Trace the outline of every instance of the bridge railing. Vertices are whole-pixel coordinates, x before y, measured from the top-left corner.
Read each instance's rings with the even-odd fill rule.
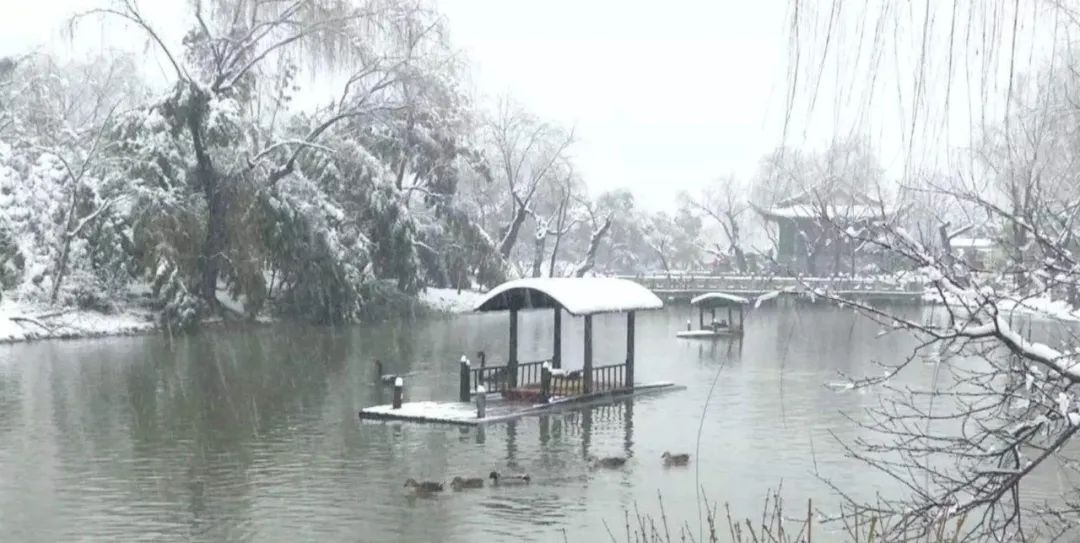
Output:
[[[740,292],[761,292],[793,288],[798,291],[817,289],[834,292],[906,292],[913,293],[922,292],[923,286],[919,281],[902,281],[889,278],[869,277],[865,278],[853,277],[818,277],[804,278],[769,276],[755,276],[666,274],[659,275],[622,276],[622,278],[633,280],[652,290],[665,291],[715,291]]]

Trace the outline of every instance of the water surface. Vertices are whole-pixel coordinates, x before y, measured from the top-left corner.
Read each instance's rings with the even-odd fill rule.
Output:
[[[207,332],[187,337],[147,336],[0,346],[0,532],[5,540],[216,541],[394,541],[563,540],[607,540],[604,521],[623,539],[624,510],[656,511],[659,491],[672,524],[697,524],[696,482],[740,515],[757,514],[767,489],[782,483],[789,503],[828,502],[823,476],[864,496],[895,489],[888,480],[845,458],[836,439],[852,439],[859,431],[841,415],[877,403],[874,393],[838,392],[823,385],[844,373],[880,372],[871,362],[893,362],[910,352],[914,340],[898,333],[877,337],[879,327],[845,309],[816,305],[784,305],[759,310],[750,317],[742,343],[675,340],[674,335],[692,314],[687,306],[637,316],[637,380],[671,380],[687,389],[596,409],[493,425],[482,430],[430,425],[358,422],[359,408],[389,401],[389,392],[373,383],[372,359],[381,358],[390,372],[407,373],[407,399],[454,399],[457,390],[457,358],[483,349],[495,365],[506,359],[506,314],[471,315],[333,329],[293,325]],[[446,481],[455,476],[482,476],[493,470],[530,472],[535,484],[521,488],[491,488],[421,500],[404,497],[402,483],[408,477]],[[551,314],[546,311],[522,313],[522,360],[536,360],[551,355]],[[622,360],[625,354],[625,316],[613,315],[595,319],[596,365]],[[582,320],[563,318],[566,367],[580,364]],[[584,456],[630,455],[628,467],[618,471],[589,471]],[[664,450],[695,454],[690,468],[664,469],[659,458]],[[906,376],[912,386],[930,386],[934,368],[922,365]],[[1052,478],[1039,488],[1056,491]]]

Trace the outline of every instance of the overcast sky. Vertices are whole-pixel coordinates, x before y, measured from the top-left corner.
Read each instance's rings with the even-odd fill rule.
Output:
[[[547,0],[543,2],[516,2],[504,0],[442,0],[440,5],[450,20],[451,37],[472,59],[477,90],[494,95],[506,92],[539,114],[575,128],[580,143],[575,149],[580,171],[594,191],[624,186],[631,187],[645,204],[666,206],[678,190],[696,188],[719,176],[730,173],[750,176],[761,156],[780,142],[780,131],[775,120],[783,105],[786,59],[785,2],[673,0],[662,2],[615,0]]]
[[[782,143],[803,148],[824,148],[832,136],[844,130],[835,113],[853,111],[850,95],[824,84],[813,115],[796,117],[786,136],[783,132],[789,56],[789,4],[783,1],[681,0],[650,2],[634,0],[437,0],[450,22],[451,40],[470,59],[472,87],[482,100],[507,94],[543,118],[574,128],[579,141],[573,150],[579,171],[594,192],[626,186],[636,193],[641,204],[655,209],[670,207],[679,190],[694,190],[727,173],[746,179],[754,175],[761,157]],[[71,13],[101,4],[103,0],[57,0],[42,2],[9,2],[0,23],[0,56],[23,52],[37,44],[69,53],[90,53],[105,45],[139,49],[146,42],[139,32],[116,25],[82,24],[74,43],[59,38]],[[902,143],[904,109],[887,100],[877,100],[872,115],[880,119],[858,130],[872,140],[879,159],[892,179],[900,176],[908,147]],[[140,1],[143,10],[169,40],[178,42],[189,23],[185,3]],[[827,72],[844,86],[860,79],[851,64],[860,58],[848,43],[833,49],[848,52]],[[864,20],[864,14],[853,8],[846,13],[846,35]],[[943,149],[938,134],[921,134],[919,140]],[[895,85],[880,75],[876,86],[891,92]],[[949,134],[949,145],[966,144],[966,128],[958,139]],[[909,84],[914,78],[902,68],[893,73]],[[147,55],[151,71],[161,60]]]
[[[622,0],[546,0],[542,2],[499,0],[439,0],[440,7],[449,18],[452,40],[471,59],[473,87],[479,93],[493,98],[506,93],[541,116],[575,129],[579,144],[574,148],[579,170],[594,192],[624,186],[635,191],[644,205],[667,208],[678,190],[695,188],[728,173],[751,175],[760,157],[781,141],[775,118],[783,105],[786,50],[785,2],[746,2],[731,0],[672,0],[661,2]],[[40,43],[55,42],[68,14],[96,3],[90,0],[66,0],[42,2],[10,2],[0,23],[0,54],[16,53]],[[117,36],[96,37],[96,29],[83,27],[78,45],[83,49],[117,41]],[[171,19],[169,9],[144,0],[140,4],[157,19]]]

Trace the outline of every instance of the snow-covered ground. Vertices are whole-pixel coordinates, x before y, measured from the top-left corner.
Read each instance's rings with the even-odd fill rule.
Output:
[[[147,310],[134,307],[124,307],[114,313],[108,314],[87,310],[50,308],[6,299],[0,302],[0,344],[41,339],[48,339],[128,335],[148,332],[156,328],[152,313]]]
[[[36,304],[16,301],[6,297],[0,303],[0,344],[34,340],[125,335],[144,333],[155,330],[157,326],[152,311],[134,305],[120,306],[116,312],[107,314],[94,311],[69,308],[61,309]],[[450,313],[461,313],[470,311],[484,297],[480,292],[429,288],[419,294],[419,302],[436,311]],[[237,314],[243,315],[243,305],[238,301],[219,295],[219,300]],[[272,320],[265,316],[256,320],[263,322]]]
[[[438,288],[427,288],[419,293],[419,302],[434,310],[449,313],[462,313],[470,311],[483,299],[484,294],[474,291]]]

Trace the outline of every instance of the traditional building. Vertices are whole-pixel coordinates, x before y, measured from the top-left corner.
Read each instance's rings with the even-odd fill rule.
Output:
[[[895,214],[882,201],[864,194],[840,188],[807,190],[767,207],[751,204],[766,221],[775,225],[771,233],[776,250],[775,259],[780,266],[780,271],[821,276],[859,273],[866,267],[881,267],[884,263],[861,244],[852,240],[851,234],[865,224]]]

